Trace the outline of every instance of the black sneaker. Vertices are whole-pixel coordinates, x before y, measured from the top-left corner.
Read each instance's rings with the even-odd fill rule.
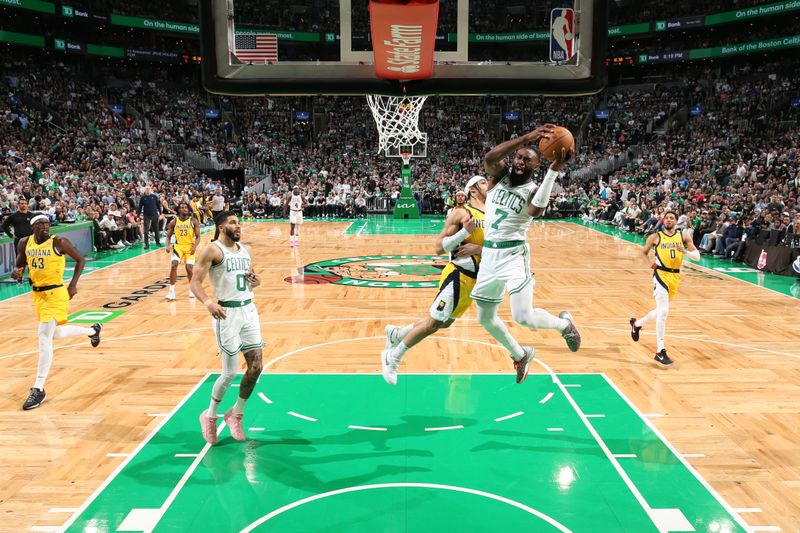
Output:
[[[46,397],[45,390],[36,388],[31,388],[30,393],[28,397],[22,406],[23,410],[29,410],[34,409],[40,406],[44,401]]]
[[[95,333],[89,336],[92,347],[97,347],[100,343],[100,333],[102,328],[102,324],[96,323],[91,326]]]
[[[572,315],[566,311],[562,311],[558,317],[568,320],[569,324],[567,328],[562,332],[562,336],[565,340],[569,349],[573,352],[577,352],[581,345],[581,336],[574,322]]]
[[[638,342],[640,333],[641,327],[639,327],[635,326],[636,319],[631,317],[630,321],[631,329],[631,337],[633,341]]]
[[[673,360],[668,356],[666,351],[667,350],[663,349],[656,354],[654,359],[658,362],[664,366],[668,366],[672,364]]]
[[[519,384],[525,381],[527,377],[530,363],[534,357],[534,353],[532,347],[522,347],[525,354],[520,360],[514,362],[514,367],[516,370],[516,383]]]

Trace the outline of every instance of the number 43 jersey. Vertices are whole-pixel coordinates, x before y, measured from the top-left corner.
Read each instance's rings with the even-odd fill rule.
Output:
[[[209,272],[209,277],[214,288],[216,298],[221,301],[230,302],[241,302],[253,299],[253,293],[245,277],[246,273],[251,269],[251,258],[249,253],[243,245],[236,243],[237,249],[230,249],[223,245],[218,240],[213,242],[223,253],[223,260],[219,263],[210,267]]]
[[[488,193],[485,209],[485,225],[484,232],[485,246],[490,247],[494,243],[509,241],[525,241],[532,217],[528,213],[528,207],[538,186],[532,180],[517,187],[512,186],[510,175],[506,174]]]

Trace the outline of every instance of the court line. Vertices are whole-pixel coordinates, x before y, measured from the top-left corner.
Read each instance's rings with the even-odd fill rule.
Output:
[[[629,406],[661,441],[695,477],[704,487],[746,532],[752,530],[741,517],[710,484],[694,467],[691,463],[687,461],[653,424],[617,386],[605,373],[600,373],[606,381]]]
[[[387,317],[383,318],[367,317],[357,317],[355,318],[330,318],[308,319],[281,321],[261,321],[260,325],[270,325],[293,324],[335,321],[345,321],[349,322],[362,321],[415,320],[415,317]],[[739,344],[700,338],[675,335],[668,335],[667,338],[672,338],[723,345],[750,351],[757,351],[794,358],[800,360],[800,355]],[[154,336],[212,330],[210,326],[151,332],[119,337],[103,338],[103,343],[114,342]],[[580,325],[581,329],[595,329],[629,334],[630,328],[624,329],[598,326]],[[25,355],[38,354],[38,350],[8,354],[0,356],[0,360]],[[53,350],[85,346],[85,342],[69,344],[61,346],[54,346]],[[461,318],[461,322],[479,322],[475,318]],[[498,348],[503,348],[499,345],[483,342],[482,344]],[[643,334],[653,336],[655,332],[643,332]],[[513,324],[512,320],[504,320],[505,323]],[[447,339],[447,337],[429,337],[440,339]],[[384,338],[380,337],[364,337],[367,338]]]
[[[312,422],[317,422],[318,420],[319,419],[300,414],[293,411],[288,411],[290,412],[286,413],[297,418],[303,419]]]
[[[545,429],[549,432],[563,432],[564,430],[564,428],[560,427],[549,427]]]
[[[435,427],[425,428],[425,431],[442,431],[451,430],[462,429],[465,427],[462,425],[455,425],[453,426]]]
[[[266,403],[268,404],[272,404],[272,400],[271,400],[262,392],[258,392],[258,396]]]
[[[349,429],[363,430],[370,431],[380,431],[384,432],[388,430],[388,428],[378,427],[373,427],[354,425],[349,425],[348,428]]]
[[[198,382],[160,422],[150,433],[147,437],[140,442],[134,450],[97,488],[83,503],[67,521],[63,526],[63,529],[67,529],[88,507],[130,462],[178,411],[199,388],[207,379],[210,373],[206,373]]]
[[[446,490],[476,495],[497,501],[520,509],[543,520],[563,533],[573,533],[568,528],[553,518],[546,514],[514,500],[483,491],[449,485],[426,483],[387,483],[383,484],[366,485],[344,488],[315,495],[290,503],[271,512],[245,527],[240,533],[248,533],[269,520],[285,512],[314,501],[345,493],[379,489],[404,487],[409,488],[424,488]]]
[[[539,402],[541,404],[547,403],[553,396],[554,394],[553,392],[549,392],[546,396],[542,398]]]
[[[523,415],[525,413],[522,411],[518,411],[518,412],[494,419],[495,422],[499,422],[507,420]]]
[[[689,263],[689,265],[696,267],[715,274],[719,274],[757,288],[761,289],[765,289],[773,293],[792,299],[797,304],[798,299],[765,286],[758,285],[750,282],[730,275],[730,274],[713,269],[713,268],[704,266],[696,262]],[[608,237],[613,237],[613,239],[635,246],[639,248],[643,248],[643,246],[620,238],[609,235],[593,228],[572,222],[566,222],[569,224],[573,224]]]

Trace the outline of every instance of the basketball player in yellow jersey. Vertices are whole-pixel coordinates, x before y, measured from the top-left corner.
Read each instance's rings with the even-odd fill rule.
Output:
[[[669,302],[676,296],[680,281],[680,269],[684,255],[694,261],[699,261],[700,255],[694,244],[691,233],[687,230],[682,232],[676,229],[677,215],[673,212],[667,210],[662,221],[663,229],[649,236],[642,253],[647,266],[653,270],[654,295],[656,302],[656,308],[640,319],[630,318],[632,340],[638,342],[640,330],[645,323],[656,319],[657,352],[654,359],[665,367],[674,363],[667,354],[665,347],[665,335],[666,321],[669,311]],[[652,248],[655,252],[655,258],[649,256]]]
[[[439,291],[429,311],[429,316],[403,327],[387,325],[385,329],[386,341],[385,349],[381,352],[382,372],[386,382],[392,385],[397,383],[397,369],[406,351],[440,329],[448,327],[468,309],[472,302],[470,294],[476,281],[483,244],[484,205],[488,184],[487,180],[481,176],[472,176],[463,191],[470,203],[453,208],[447,216],[444,228],[436,240],[436,254],[450,253],[450,261],[442,271],[439,286]]]
[[[21,282],[25,268],[29,268],[29,276],[34,304],[39,321],[38,335],[39,345],[39,354],[37,378],[23,406],[24,411],[38,407],[46,398],[44,383],[51,367],[53,356],[53,340],[81,335],[87,335],[93,348],[100,344],[101,324],[96,323],[90,328],[66,324],[69,311],[69,302],[77,292],[77,284],[85,265],[85,260],[81,253],[65,237],[49,235],[49,218],[45,215],[37,215],[30,220],[33,234],[20,240],[17,251],[16,268],[12,273],[12,278]],[[65,253],[75,261],[74,273],[68,287],[64,287]]]
[[[175,287],[177,276],[177,270],[180,263],[184,261],[188,280],[191,282],[196,256],[196,250],[200,240],[199,222],[191,213],[190,205],[186,202],[181,202],[178,207],[178,217],[172,220],[167,227],[167,242],[166,253],[172,257],[170,275],[170,284],[169,291],[165,298],[169,300],[176,300]],[[189,298],[195,297],[190,288]],[[172,239],[175,234],[175,243],[173,248]]]

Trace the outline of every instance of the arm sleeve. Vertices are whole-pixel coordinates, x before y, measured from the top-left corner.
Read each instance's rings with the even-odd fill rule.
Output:
[[[549,168],[541,184],[537,190],[534,196],[532,204],[539,208],[545,208],[548,204],[551,193],[554,186],[555,180],[559,173]]]
[[[445,237],[442,240],[442,247],[446,252],[450,252],[460,245],[462,241],[468,237],[470,232],[463,228],[455,234],[451,236]]]

